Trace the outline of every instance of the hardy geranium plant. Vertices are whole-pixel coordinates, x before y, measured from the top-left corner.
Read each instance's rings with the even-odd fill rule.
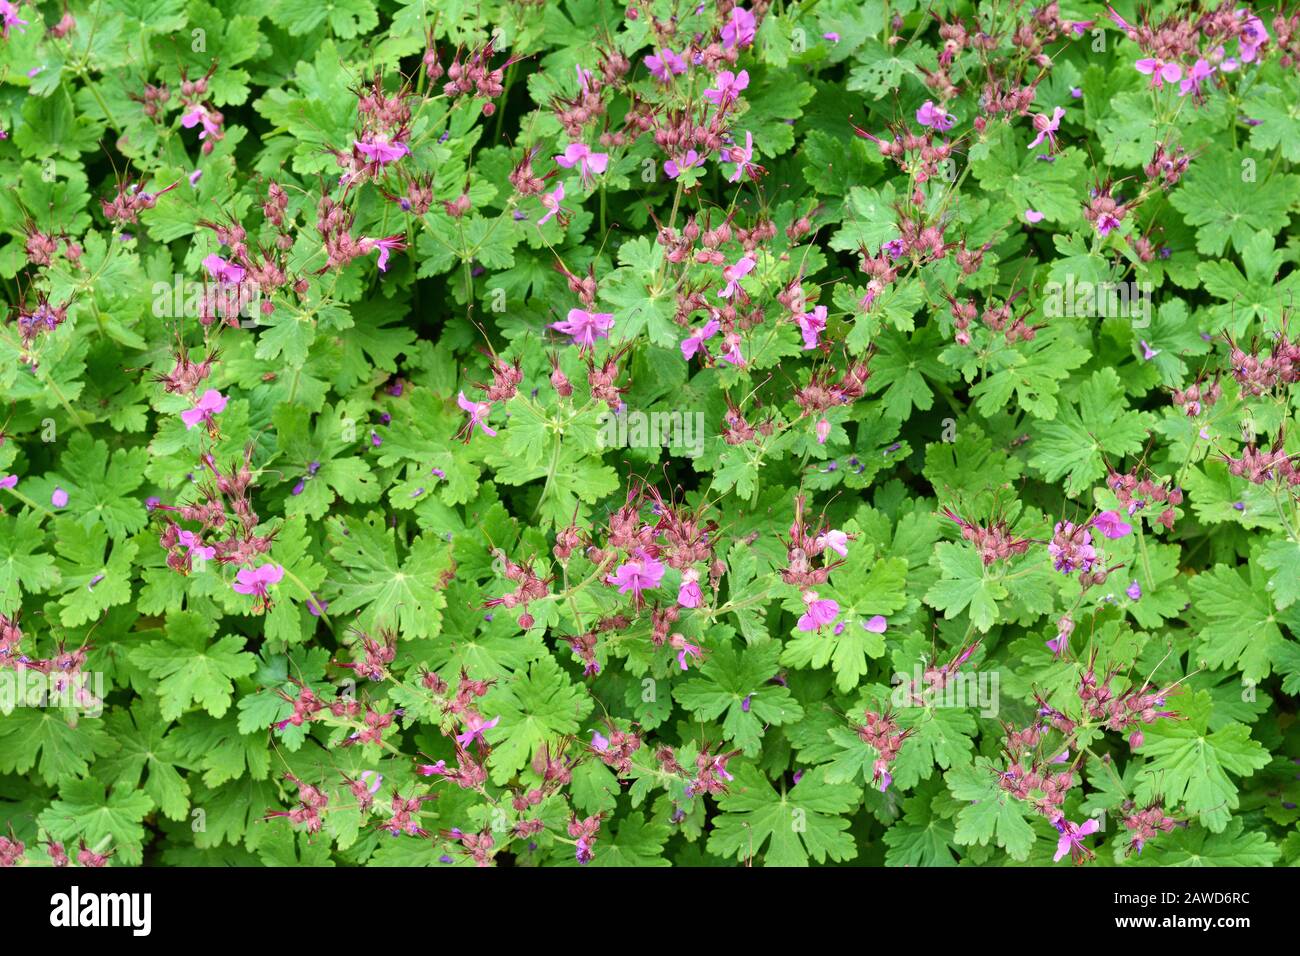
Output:
[[[332,4],[232,0],[0,0],[0,271],[6,308],[0,343],[0,865],[903,865],[1296,863],[1300,608],[1297,250],[1289,219],[1300,198],[1300,10],[1219,3],[678,2],[355,0]]]

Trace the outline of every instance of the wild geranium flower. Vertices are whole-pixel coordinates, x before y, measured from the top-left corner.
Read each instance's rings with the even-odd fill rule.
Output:
[[[214,423],[214,416],[224,411],[227,405],[228,399],[215,389],[207,389],[194,406],[181,412],[180,416],[188,431],[201,423],[211,427]]]
[[[56,508],[65,508],[69,501],[69,494],[65,489],[57,485],[51,495],[51,504]]]
[[[871,633],[882,634],[886,632],[887,628],[887,620],[885,616],[881,615],[875,615],[862,624],[863,629]]]
[[[16,475],[8,475],[0,477],[0,489],[11,489],[15,488],[20,478]]]
[[[1143,356],[1142,356],[1145,361],[1149,361],[1153,359],[1162,352],[1161,350],[1152,348],[1145,340],[1140,340]]]
[[[727,178],[728,182],[737,182],[745,175],[749,175],[751,180],[756,178],[756,173],[761,174],[761,168],[752,162],[753,154],[753,133],[746,130],[744,147],[733,144],[722,148],[719,152],[720,160],[727,163],[735,163],[735,168]]]
[[[955,121],[955,117],[940,106],[936,105],[933,101],[927,100],[916,112],[916,120],[920,125],[932,128],[941,133],[951,129]]]
[[[463,391],[458,393],[458,404],[460,408],[469,414],[469,421],[465,427],[466,441],[471,435],[474,427],[478,427],[486,436],[493,437],[497,436],[497,431],[491,428],[486,422],[491,409],[491,403],[487,402],[476,403],[467,399]]]
[[[818,536],[814,541],[817,546],[830,549],[841,557],[847,557],[849,536],[845,531],[831,529]]]
[[[367,254],[377,249],[379,253],[377,265],[380,272],[386,271],[390,253],[403,251],[406,247],[404,234],[396,234],[390,236],[378,238],[361,237],[358,244],[363,254]]]
[[[1057,850],[1052,861],[1057,862],[1068,854],[1077,861],[1081,861],[1090,852],[1082,845],[1083,838],[1099,830],[1099,822],[1095,819],[1089,819],[1081,824],[1074,824],[1061,817],[1054,824],[1060,833]]]
[[[661,50],[658,55],[652,54],[646,56],[644,61],[653,76],[662,83],[670,83],[674,75],[679,75],[687,71],[687,62],[672,50],[666,48]]]
[[[269,587],[276,584],[283,578],[285,571],[281,565],[268,563],[253,569],[242,568],[237,572],[236,581],[232,583],[232,589],[238,593],[258,598],[253,610],[269,608],[270,604],[268,591]]]
[[[812,311],[797,315],[795,320],[801,331],[803,339],[803,350],[817,349],[820,344],[820,335],[826,329],[827,315],[827,307],[818,304]]]
[[[740,288],[739,281],[752,271],[756,264],[756,260],[748,256],[743,256],[735,264],[724,267],[723,272],[723,277],[726,282],[725,287],[717,293],[718,297],[727,298],[733,297]]]
[[[694,568],[688,568],[683,573],[677,600],[680,606],[688,608],[699,608],[703,600],[702,592],[698,582],[700,572]]]
[[[688,670],[687,657],[692,657],[698,660],[702,660],[702,652],[699,646],[689,643],[681,633],[674,633],[669,639],[669,646],[678,651],[677,658],[680,667],[683,671]]]
[[[643,550],[637,549],[631,558],[617,568],[615,572],[606,576],[606,583],[617,586],[620,594],[632,593],[635,602],[641,604],[643,591],[659,588],[666,567],[660,562]]]
[[[756,19],[752,12],[738,6],[732,9],[731,15],[721,32],[721,38],[724,49],[735,47],[742,48],[751,45],[754,41],[756,33]]]
[[[1257,57],[1259,48],[1267,43],[1270,37],[1264,24],[1260,18],[1250,13],[1247,18],[1239,38],[1239,43],[1241,60],[1246,63],[1253,62]]]
[[[565,197],[564,183],[558,183],[550,193],[545,193],[539,197],[543,207],[548,211],[536,221],[539,226],[543,225],[563,210],[561,204]]]
[[[1045,213],[1030,209],[1026,209],[1024,213],[1025,218],[1030,224],[1035,224],[1041,221],[1045,217]]]
[[[1137,580],[1133,580],[1130,585],[1126,588],[1125,593],[1131,600],[1136,601],[1142,597],[1143,593],[1140,585]]]
[[[831,599],[820,599],[816,591],[807,591],[802,595],[807,611],[799,618],[797,626],[799,630],[807,632],[819,631],[824,627],[834,622],[840,611],[838,603]]]
[[[188,550],[189,556],[211,561],[217,555],[214,547],[202,545],[202,539],[196,534],[188,530],[181,530],[178,535],[179,544]]]
[[[464,731],[455,737],[456,743],[461,747],[466,748],[475,740],[479,741],[486,745],[485,732],[497,726],[500,720],[499,716],[486,720],[480,715],[474,712],[469,712],[464,719]]]
[[[18,6],[6,0],[0,0],[0,37],[8,39],[11,29],[17,27],[22,34],[26,32],[24,28],[29,22],[18,17]]]
[[[1198,58],[1181,81],[1179,86],[1180,96],[1192,94],[1199,100],[1202,95],[1202,84],[1211,77],[1217,68],[1204,59]]]
[[[688,361],[696,355],[699,350],[703,347],[703,343],[714,336],[720,329],[720,324],[717,319],[711,318],[703,326],[692,331],[680,344],[681,351],[684,359]]]
[[[1152,76],[1150,86],[1157,88],[1163,88],[1164,83],[1173,83],[1178,82],[1182,75],[1182,68],[1178,63],[1164,61],[1158,58],[1151,57],[1138,60],[1135,65],[1139,73]]]
[[[1056,134],[1059,129],[1059,125],[1065,114],[1065,109],[1057,106],[1049,117],[1043,114],[1036,114],[1033,118],[1033,126],[1037,134],[1027,148],[1032,149],[1038,146],[1046,138],[1049,142],[1051,151],[1057,150]]]
[[[831,422],[824,416],[816,422],[815,431],[816,437],[819,444],[825,444],[829,436],[831,429]]]
[[[738,74],[728,70],[724,70],[718,73],[714,81],[716,85],[703,91],[704,98],[721,108],[725,108],[735,101],[739,96],[749,85],[749,75],[747,71],[742,69]]]
[[[1091,542],[1091,536],[1085,528],[1075,526],[1072,522],[1062,521],[1055,524],[1053,537],[1049,543],[1049,553],[1053,560],[1055,570],[1068,575],[1077,570],[1089,572],[1098,559],[1097,551]]]
[[[688,169],[702,165],[704,161],[703,157],[694,149],[689,149],[686,153],[678,158],[671,158],[664,163],[665,174],[671,179],[675,179]]]
[[[228,261],[217,255],[213,254],[202,259],[202,265],[218,283],[237,284],[244,279],[246,271],[242,266],[232,261]]]
[[[1126,522],[1118,511],[1111,510],[1099,513],[1092,521],[1092,525],[1108,539],[1117,539],[1127,536],[1132,530],[1132,526]]]
[[[214,141],[223,138],[222,124],[224,119],[220,113],[202,104],[196,104],[181,116],[181,123],[184,128],[189,129],[202,125],[202,130],[199,135],[199,140],[206,140],[210,135]],[[211,152],[206,147],[204,152]]]
[[[372,162],[384,165],[394,162],[409,154],[410,150],[404,142],[399,141],[391,141],[388,137],[374,133],[369,133],[354,142],[354,148]]]
[[[590,186],[594,176],[602,174],[606,171],[610,155],[602,153],[593,153],[588,145],[581,143],[573,143],[566,147],[565,152],[554,157],[556,164],[567,169],[577,166],[584,185]]]
[[[579,346],[581,350],[585,351],[593,348],[597,338],[608,338],[614,323],[613,313],[596,313],[573,307],[569,312],[566,320],[554,323],[549,327],[571,337],[572,343]]]

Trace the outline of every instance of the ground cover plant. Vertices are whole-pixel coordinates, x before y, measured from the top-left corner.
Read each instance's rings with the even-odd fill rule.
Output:
[[[1297,243],[1290,220],[1300,198],[1300,10],[1235,3],[797,2],[537,0],[75,0],[67,5],[0,0],[0,703],[0,865],[736,866],[1281,865],[1300,860],[1295,696],[1300,686]]]

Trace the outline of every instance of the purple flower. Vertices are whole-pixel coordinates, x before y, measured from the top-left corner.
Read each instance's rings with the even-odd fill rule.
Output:
[[[69,493],[60,486],[56,486],[51,495],[51,504],[56,508],[63,508],[69,503]]]
[[[267,598],[267,587],[276,584],[283,578],[284,569],[281,565],[268,563],[253,569],[242,568],[237,572],[236,580],[232,585],[233,590],[240,594],[251,595],[261,598]]]
[[[200,536],[188,530],[180,530],[178,538],[179,544],[187,549],[191,557],[197,557],[203,560],[210,560],[216,557],[215,547],[203,546]]]
[[[1248,63],[1252,62],[1257,58],[1258,49],[1269,40],[1269,35],[1262,21],[1251,13],[1246,21],[1239,39],[1241,61]]]
[[[832,529],[817,537],[814,543],[818,546],[832,550],[841,557],[847,557],[847,550],[849,537],[846,532]]]
[[[725,108],[739,96],[749,85],[749,73],[745,70],[741,70],[738,74],[728,70],[722,70],[715,78],[716,87],[704,90],[703,97],[721,108]]]
[[[469,414],[470,418],[468,429],[471,433],[476,425],[487,437],[495,437],[498,433],[488,425],[486,420],[491,408],[491,402],[476,403],[467,399],[462,390],[458,396],[458,404],[460,408]]]
[[[881,615],[875,615],[868,620],[862,623],[862,627],[867,631],[871,633],[882,634],[886,632],[887,628],[887,620],[885,616]]]
[[[228,399],[215,389],[207,389],[193,407],[182,411],[180,416],[188,431],[201,423],[211,426],[215,415],[224,411],[227,405]]]
[[[694,149],[690,149],[679,159],[671,158],[664,163],[665,174],[671,179],[675,179],[686,170],[703,164],[704,158]]]
[[[1142,597],[1142,590],[1138,581],[1134,579],[1125,592],[1126,594],[1131,600],[1136,601]]]
[[[305,602],[307,608],[310,614],[314,617],[321,617],[328,609],[329,603],[321,600],[314,592],[311,598]]]
[[[203,174],[203,170],[196,169],[187,177],[189,182],[192,187],[197,185]]]
[[[1090,819],[1081,824],[1075,824],[1061,818],[1055,824],[1060,834],[1057,851],[1053,859],[1055,863],[1068,854],[1072,854],[1083,851],[1082,842],[1084,837],[1095,832],[1099,829],[1099,822],[1095,819]]]
[[[835,32],[827,32],[822,35],[822,38],[833,43],[838,43],[840,39],[840,35]]]
[[[212,254],[202,259],[202,264],[218,283],[236,284],[242,281],[245,275],[245,271],[243,267],[233,262],[229,262],[218,255]]]
[[[1095,517],[1091,523],[1093,527],[1097,528],[1106,538],[1114,540],[1128,535],[1132,530],[1132,526],[1124,521],[1121,515],[1118,511],[1111,510],[1102,512]]]
[[[1145,58],[1137,61],[1135,65],[1138,72],[1152,77],[1150,85],[1161,89],[1166,82],[1171,83],[1178,82],[1182,75],[1182,69],[1179,64],[1163,61],[1157,58]]]
[[[1202,95],[1202,85],[1214,72],[1216,68],[1204,59],[1198,58],[1179,84],[1180,96],[1185,96],[1191,93],[1198,97]]]
[[[916,121],[921,125],[929,127],[941,132],[951,129],[956,119],[940,106],[936,106],[931,100],[927,100],[916,112]]]
[[[497,726],[500,720],[499,716],[487,721],[475,712],[469,712],[464,719],[465,730],[454,738],[461,747],[468,747],[473,740],[478,740],[485,744],[487,743],[483,733]]]
[[[756,261],[748,256],[743,256],[735,264],[723,267],[723,277],[726,282],[725,287],[717,293],[718,297],[725,298],[732,298],[740,288],[739,283],[740,279],[748,275],[756,265]]]
[[[1049,141],[1051,151],[1055,150],[1057,146],[1055,135],[1059,129],[1059,125],[1066,112],[1063,107],[1055,107],[1050,118],[1043,114],[1036,114],[1033,118],[1032,123],[1037,135],[1027,148],[1032,149],[1039,145],[1045,138]]]
[[[371,161],[383,165],[399,160],[410,152],[406,144],[399,141],[391,142],[383,136],[372,134],[361,140],[354,141],[354,148]]]
[[[1152,348],[1145,340],[1140,340],[1140,344],[1142,348],[1143,356],[1144,360],[1149,361],[1160,354],[1161,350]]]
[[[574,307],[569,312],[566,320],[552,324],[550,328],[570,336],[573,344],[578,345],[582,351],[593,348],[597,338],[607,338],[614,323],[613,313],[595,313]]]
[[[550,193],[545,193],[539,197],[543,207],[548,211],[536,221],[540,227],[561,211],[561,203],[565,196],[563,183],[558,183]]]
[[[803,350],[809,350],[816,349],[820,344],[820,334],[825,330],[827,321],[827,308],[822,305],[818,305],[810,312],[797,315],[795,320],[803,335]]]
[[[685,72],[687,68],[687,62],[672,50],[665,48],[657,56],[653,54],[646,56],[644,61],[653,76],[662,83],[671,83],[673,75],[679,75]]]
[[[1031,209],[1026,209],[1024,214],[1027,221],[1032,224],[1035,224],[1039,222],[1044,218],[1045,214],[1041,212]]]
[[[6,0],[0,0],[0,38],[8,39],[11,28],[18,27],[20,33],[26,33],[24,28],[30,22],[17,17],[18,6]]]
[[[721,37],[724,49],[729,49],[734,46],[743,47],[751,45],[754,41],[756,33],[756,20],[752,12],[738,6],[732,9],[731,15],[721,32]]]
[[[379,789],[382,784],[383,775],[376,771],[372,770],[364,770],[359,775],[359,781],[365,785],[369,794],[374,795]]]
[[[759,169],[752,161],[753,155],[753,137],[752,132],[746,131],[745,146],[741,147],[734,144],[722,148],[719,152],[721,162],[736,163],[735,170],[726,178],[730,182],[737,182],[746,174],[750,175],[751,180],[755,178],[754,170]]]
[[[390,252],[399,252],[405,249],[405,242],[401,234],[378,238],[362,237],[358,244],[363,253],[367,254],[375,249],[379,250],[377,265],[380,272],[386,272]]]
[[[618,567],[614,573],[606,576],[606,583],[617,586],[620,594],[632,592],[635,602],[640,603],[643,591],[659,588],[666,566],[639,548],[628,561]]]
[[[19,479],[17,475],[8,475],[0,478],[0,489],[12,489],[16,487]]]
[[[800,631],[809,632],[818,631],[823,627],[832,623],[838,615],[840,610],[838,603],[830,599],[819,599],[817,592],[809,591],[802,596],[808,610],[799,618],[797,626]]]
[[[683,574],[677,599],[679,606],[690,608],[697,608],[701,606],[703,599],[702,591],[698,583],[699,571],[693,568],[688,568]]]
[[[714,336],[721,328],[719,320],[711,318],[700,328],[692,331],[680,344],[681,351],[684,359],[688,362],[699,350],[705,341]]]
[[[567,146],[564,153],[554,157],[556,164],[564,168],[578,167],[584,185],[590,185],[594,175],[603,174],[607,169],[609,158],[609,154],[599,153],[593,153],[587,145],[582,143],[575,143]]]

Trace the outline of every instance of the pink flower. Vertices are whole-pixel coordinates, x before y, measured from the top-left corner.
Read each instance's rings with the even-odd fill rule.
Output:
[[[836,553],[841,557],[847,557],[847,549],[849,537],[846,533],[840,530],[829,530],[816,538],[815,543],[818,547],[828,548]]]
[[[831,424],[827,418],[823,417],[816,423],[815,430],[817,440],[819,444],[824,444],[828,438],[831,430]]]
[[[554,157],[556,164],[564,168],[572,168],[576,165],[579,169],[583,184],[589,186],[594,175],[602,174],[607,170],[609,155],[602,153],[593,153],[586,144],[575,143],[567,146],[564,153]]]
[[[802,596],[808,610],[798,619],[798,629],[805,632],[818,631],[823,627],[832,623],[839,614],[839,606],[836,601],[829,599],[819,599],[818,594],[812,591],[808,591]]]
[[[1248,17],[1239,40],[1241,60],[1247,63],[1253,62],[1256,58],[1259,48],[1269,41],[1269,35],[1262,21],[1252,14]]]
[[[715,78],[716,87],[704,90],[703,97],[723,109],[736,99],[749,86],[749,75],[746,70],[742,70],[737,74],[727,70],[723,70]]]
[[[1090,819],[1081,824],[1075,824],[1061,818],[1055,824],[1060,833],[1057,850],[1052,861],[1057,862],[1068,854],[1072,855],[1085,852],[1082,843],[1084,837],[1099,830],[1099,822],[1095,819]]]
[[[188,431],[201,423],[211,426],[215,415],[224,411],[227,405],[228,399],[215,389],[207,389],[192,408],[182,411],[180,416]]]
[[[820,343],[820,334],[826,329],[827,315],[827,307],[818,304],[812,311],[796,316],[796,322],[802,333],[804,350],[816,349]]]
[[[686,170],[703,164],[704,160],[695,149],[691,149],[679,160],[671,158],[665,162],[664,167],[665,174],[671,179],[675,179]]]
[[[1095,225],[1098,233],[1101,237],[1105,237],[1112,231],[1120,227],[1120,220],[1111,213],[1104,213],[1098,217]]]
[[[213,254],[202,259],[202,264],[213,278],[219,283],[237,284],[242,281],[245,275],[245,269],[233,261],[229,262],[217,255]]]
[[[1143,593],[1140,585],[1137,580],[1133,580],[1128,588],[1126,588],[1125,593],[1131,600],[1136,601],[1140,599]]]
[[[887,629],[887,619],[882,615],[875,615],[867,621],[862,623],[862,627],[867,631],[872,633],[881,634],[885,633]]]
[[[383,775],[376,771],[372,770],[365,770],[360,773],[358,778],[361,783],[366,786],[368,793],[374,795],[380,788],[382,784]]]
[[[1051,150],[1055,150],[1057,146],[1055,135],[1059,128],[1060,123],[1065,114],[1065,109],[1061,107],[1055,107],[1050,118],[1043,114],[1036,114],[1033,118],[1032,123],[1037,135],[1027,148],[1032,149],[1039,145],[1045,137],[1049,142]]]
[[[916,112],[916,119],[919,124],[929,127],[941,132],[951,129],[956,119],[940,106],[936,106],[931,100],[927,100]]]
[[[720,329],[719,320],[711,318],[700,328],[692,331],[680,344],[681,351],[684,359],[688,361],[703,347],[703,343],[716,334]]]
[[[724,49],[729,49],[734,46],[743,47],[753,44],[756,33],[756,20],[752,12],[738,6],[732,9],[731,15],[721,32],[721,37]]]
[[[377,264],[380,272],[386,272],[390,252],[400,252],[406,248],[403,234],[397,234],[380,238],[374,238],[362,237],[359,241],[359,246],[364,254],[379,249],[379,254]]]
[[[1132,526],[1124,521],[1119,511],[1103,511],[1092,520],[1092,525],[1108,539],[1118,539],[1128,535],[1132,530]]]
[[[221,124],[219,117],[215,115],[204,106],[199,104],[183,115],[181,121],[183,127],[189,129],[202,123],[203,129],[199,136],[200,141],[211,135],[216,139],[221,139]]]
[[[685,72],[687,68],[687,64],[685,60],[670,49],[664,48],[657,57],[653,54],[646,56],[644,61],[653,76],[662,83],[671,83],[673,75],[679,75]]]
[[[283,578],[284,569],[281,565],[268,563],[253,569],[242,568],[237,572],[236,580],[232,585],[233,590],[240,594],[256,596],[263,599],[268,596],[267,587],[276,584]]]
[[[215,548],[203,545],[200,537],[193,532],[186,530],[180,530],[178,537],[180,545],[188,549],[191,556],[206,560],[214,559],[216,554]]]
[[[56,508],[63,508],[69,503],[69,493],[60,486],[56,486],[51,495],[51,504]]]
[[[1144,339],[1139,341],[1143,351],[1143,359],[1149,361],[1160,354],[1161,350],[1152,348]]]
[[[1191,93],[1199,98],[1202,94],[1202,84],[1214,73],[1216,68],[1204,59],[1198,58],[1180,83],[1180,95],[1185,96]]]
[[[559,212],[561,211],[561,203],[565,196],[564,183],[558,183],[554,190],[539,197],[543,207],[548,211],[536,222],[539,226],[543,225]]]
[[[495,437],[498,432],[487,425],[487,417],[490,412],[491,404],[487,402],[477,403],[468,400],[462,390],[458,395],[458,404],[460,408],[469,414],[470,418],[467,427],[468,432],[471,432],[476,425],[487,437]]]
[[[1024,214],[1027,221],[1032,224],[1035,224],[1039,222],[1044,218],[1045,214],[1041,212],[1031,209],[1026,209]]]
[[[382,165],[397,161],[410,152],[406,144],[400,141],[390,142],[386,137],[375,134],[368,134],[364,139],[354,141],[354,148],[372,162]]]
[[[744,174],[748,174],[752,181],[755,177],[755,170],[760,169],[752,162],[753,154],[753,139],[752,132],[746,131],[746,139],[744,148],[733,144],[721,149],[719,153],[721,161],[736,164],[734,171],[727,178],[729,182],[738,182]]]
[[[723,277],[727,285],[717,293],[718,297],[731,298],[740,289],[739,280],[749,274],[756,265],[756,261],[748,256],[743,256],[734,264],[723,268]]]
[[[22,33],[27,32],[23,28],[30,22],[17,17],[18,6],[6,0],[0,0],[0,37],[8,39],[11,28],[17,26]]]
[[[1152,76],[1151,87],[1162,88],[1165,82],[1172,83],[1177,82],[1182,75],[1182,68],[1176,63],[1166,62],[1156,58],[1145,58],[1137,61],[1135,67],[1141,74]]]
[[[17,484],[19,479],[17,475],[8,475],[0,478],[0,489],[13,489]]]
[[[466,715],[464,721],[465,731],[455,737],[456,742],[462,747],[468,747],[470,743],[476,740],[486,744],[484,732],[498,725],[500,718],[499,715],[490,720],[484,720],[478,713],[471,712]]]
[[[703,598],[701,589],[698,583],[699,571],[693,568],[689,568],[683,573],[677,601],[680,606],[688,608],[698,608],[702,603]]]
[[[606,577],[606,583],[617,586],[620,594],[632,592],[635,601],[640,604],[642,591],[659,588],[666,566],[639,548],[628,561],[618,567],[616,571]]]
[[[550,328],[570,336],[573,344],[577,345],[583,350],[594,348],[596,338],[607,338],[614,322],[613,313],[595,313],[574,307],[569,312],[566,320],[552,324]]]

